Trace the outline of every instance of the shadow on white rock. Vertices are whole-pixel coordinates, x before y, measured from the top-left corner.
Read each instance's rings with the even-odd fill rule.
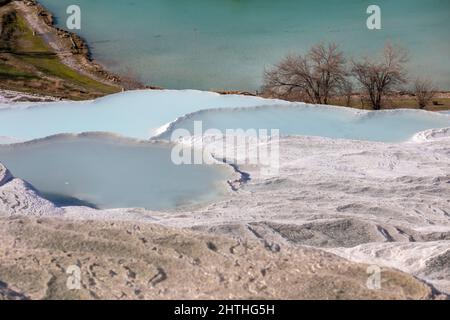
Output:
[[[52,203],[41,197],[38,191],[34,189],[31,185],[24,181],[19,179],[15,179],[7,168],[0,163],[0,215],[16,215],[16,214],[37,216],[62,214],[62,209],[57,207]]]

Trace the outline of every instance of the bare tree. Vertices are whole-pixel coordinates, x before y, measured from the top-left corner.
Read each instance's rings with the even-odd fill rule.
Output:
[[[361,61],[352,61],[352,74],[361,85],[367,96],[372,108],[375,110],[381,110],[384,98],[394,90],[406,83],[406,75],[405,64],[409,61],[407,52],[401,48],[395,47],[388,43],[385,47],[383,53],[382,58],[378,60],[371,58],[366,58]]]
[[[414,93],[416,98],[417,104],[420,109],[423,109],[432,101],[436,94],[436,90],[432,81],[428,79],[417,78],[415,82],[414,87]]]
[[[322,104],[328,104],[330,98],[338,93],[343,86],[349,82],[347,80],[346,61],[343,54],[336,44],[318,44],[311,48],[307,55],[303,56],[299,55],[290,55],[285,58],[277,65],[272,70],[265,72],[263,91],[281,97],[286,98],[292,96],[297,96],[304,97],[307,102]]]
[[[351,107],[353,91],[353,83],[349,81],[345,81],[342,85],[339,91],[340,96],[344,98],[346,108],[347,107]]]

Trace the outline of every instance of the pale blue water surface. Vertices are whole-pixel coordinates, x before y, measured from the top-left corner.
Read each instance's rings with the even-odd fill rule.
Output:
[[[408,140],[417,132],[434,128],[450,127],[450,115],[416,110],[403,110],[372,112],[364,112],[346,108],[287,103],[281,101],[242,96],[225,96],[208,92],[192,91],[150,90],[121,93],[90,102],[61,102],[27,105],[17,104],[0,106],[0,145],[3,137],[10,141],[33,141],[26,143],[0,146],[0,162],[6,165],[14,175],[29,182],[49,199],[60,205],[86,205],[101,208],[130,207],[141,207],[151,209],[171,209],[184,205],[203,203],[220,197],[231,174],[226,166],[189,165],[181,166],[174,165],[171,158],[171,146],[166,142],[137,142],[131,139],[118,137],[113,134],[147,140],[159,132],[159,139],[170,139],[172,131],[178,128],[187,129],[196,134],[192,129],[195,121],[202,121],[203,131],[212,128],[221,130],[234,129],[279,129],[282,135],[305,135],[389,142],[399,142]],[[52,137],[38,141],[33,140],[60,133],[81,133],[89,131],[103,131],[111,134]]]
[[[0,146],[0,162],[7,166],[14,175],[32,184],[45,197],[60,206],[81,205],[99,208],[124,208],[135,207],[156,210],[172,209],[181,206],[192,205],[217,199],[224,194],[227,187],[226,181],[232,174],[225,165],[175,165],[171,160],[171,145],[143,143],[118,139],[107,136],[88,136],[68,137],[53,137],[46,140],[11,146]]]
[[[190,90],[181,91],[171,90],[143,90],[141,91],[130,91],[105,97],[91,102],[62,102],[38,104],[34,104],[29,108],[20,108],[16,105],[8,105],[0,106],[0,136],[12,137],[21,140],[31,140],[61,133],[79,133],[93,131],[109,132],[140,139],[147,139],[154,135],[155,130],[185,114],[208,108],[222,108],[245,107],[281,103],[285,103],[278,100],[266,100],[261,98],[232,95],[220,95],[215,93]]]
[[[369,112],[358,111],[354,109],[289,103],[277,100],[267,100],[255,97],[218,95],[213,93],[196,91],[148,90],[117,94],[91,102],[72,103],[60,102],[37,105],[24,109],[14,107],[0,110],[0,136],[26,141],[61,133],[108,132],[140,139],[148,139],[160,133],[165,125],[189,113],[187,118],[176,122],[174,128],[185,128],[191,130],[194,121],[202,121],[204,129],[213,128],[222,130],[235,128],[248,129],[279,129],[282,135],[304,135],[388,142],[399,142],[408,140],[416,133],[425,130],[450,126],[450,116],[446,114],[429,112],[418,110],[404,110]],[[170,139],[170,132],[168,132],[163,138]]]
[[[171,139],[172,132],[177,129],[187,129],[191,134],[195,133],[195,122],[201,123],[203,133],[209,129],[218,129],[225,133],[227,129],[262,130],[278,129],[282,136],[295,135],[318,136],[322,137],[385,142],[403,142],[409,140],[418,132],[437,128],[450,127],[450,116],[437,113],[413,110],[401,110],[368,112],[358,112],[352,109],[333,107],[309,105],[286,105],[284,106],[269,106],[257,108],[249,108],[210,110],[196,113],[178,121],[172,126],[171,130],[159,136],[166,139]]]

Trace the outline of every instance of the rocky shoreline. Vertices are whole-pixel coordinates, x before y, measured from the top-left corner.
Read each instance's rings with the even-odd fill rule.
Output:
[[[15,0],[18,8],[25,15],[30,26],[37,32],[42,31],[46,31],[48,41],[49,35],[54,37],[54,41],[50,44],[55,49],[62,62],[74,69],[95,79],[104,83],[119,86],[126,90],[148,88],[134,79],[122,77],[107,70],[93,59],[87,42],[75,33],[64,30],[55,26],[55,20],[52,13],[48,10],[36,0]]]

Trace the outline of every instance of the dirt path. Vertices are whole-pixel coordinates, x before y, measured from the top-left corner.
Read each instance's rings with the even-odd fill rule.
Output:
[[[27,23],[51,48],[55,52],[62,63],[74,70],[97,81],[107,85],[111,85],[122,88],[133,89],[142,88],[143,86],[135,80],[121,77],[108,72],[105,68],[96,62],[90,59],[87,46],[79,37],[74,34],[57,29],[49,24],[41,17],[37,13],[41,8],[37,5],[30,5],[22,1],[14,1],[12,4],[17,11],[23,16]],[[72,51],[74,41],[79,45],[80,53],[76,54]]]
[[[67,45],[66,41],[63,41],[56,33],[54,28],[46,24],[36,13],[36,6],[27,6],[24,2],[16,1],[13,4],[16,10],[21,13],[24,18],[30,27],[35,31],[37,35],[41,36],[43,39],[56,53],[61,62],[84,75],[94,78],[96,80],[105,84],[111,85],[112,83],[101,77],[99,77],[86,69],[85,63],[81,61],[73,55],[70,49]]]

